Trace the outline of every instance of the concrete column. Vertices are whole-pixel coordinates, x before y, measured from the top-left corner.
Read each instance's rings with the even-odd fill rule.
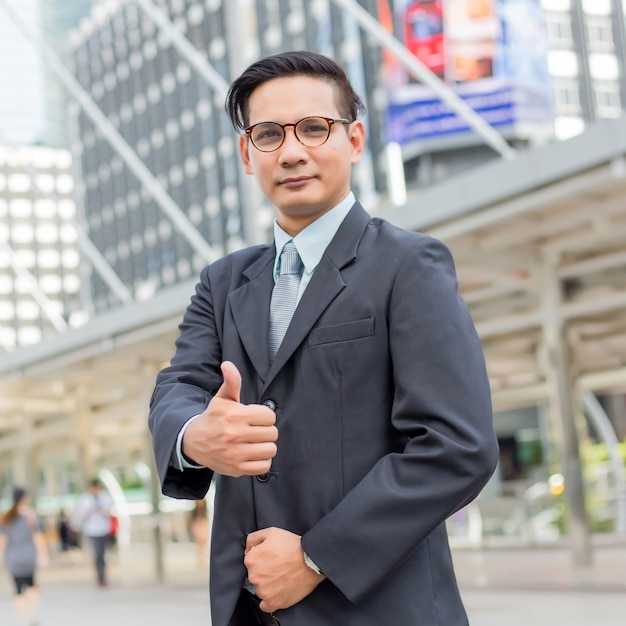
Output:
[[[35,501],[38,489],[38,457],[35,445],[31,442],[35,441],[33,420],[27,416],[23,421],[19,434],[19,447],[14,457],[13,474],[14,484],[26,488],[30,495],[32,500]]]
[[[150,470],[150,480],[148,486],[150,490],[152,506],[152,520],[155,574],[156,580],[160,583],[164,582],[166,577],[165,566],[164,544],[162,528],[162,521],[159,504],[161,493],[161,488],[153,452],[151,434],[147,430],[145,452],[146,463]],[[159,367],[155,364],[143,363],[142,374],[143,381],[141,394],[143,399],[141,404],[144,408],[146,423],[149,410],[149,404]]]
[[[579,440],[575,422],[577,412],[574,400],[574,384],[570,351],[565,336],[565,327],[560,312],[562,297],[561,283],[557,275],[557,258],[545,257],[543,265],[543,289],[542,293],[543,325],[543,336],[547,358],[547,377],[551,395],[550,402],[551,418],[558,434],[558,445],[565,481],[565,494],[568,507],[567,527],[575,566],[581,568],[589,567],[592,562],[592,551],[590,537],[590,527],[585,504],[585,493],[579,453]]]
[[[78,406],[76,411],[73,415],[74,427],[74,437],[76,460],[80,481],[78,488],[81,492],[86,486],[88,481],[95,476],[96,472],[93,461],[93,446],[92,436],[90,432],[91,413],[91,409],[85,402],[81,402],[82,406]],[[75,392],[79,393],[80,389]]]

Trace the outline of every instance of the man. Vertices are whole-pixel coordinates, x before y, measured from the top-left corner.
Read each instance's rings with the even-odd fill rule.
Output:
[[[95,478],[89,482],[87,491],[81,494],[72,517],[72,525],[74,529],[81,532],[83,536],[87,537],[93,551],[96,576],[96,584],[100,587],[107,587],[106,549],[111,537],[111,514],[112,502],[109,494],[103,491],[99,479]]]
[[[481,348],[466,307],[456,292],[456,279],[450,254],[442,243],[369,217],[350,191],[351,168],[361,157],[365,139],[364,125],[357,118],[364,107],[336,62],[310,52],[289,52],[264,59],[250,66],[231,86],[226,107],[235,127],[243,131],[238,145],[246,172],[254,177],[275,210],[275,242],[238,251],[206,267],[183,320],[172,363],[158,375],[149,419],[163,492],[178,498],[203,498],[213,477],[216,481],[210,581],[213,626],[248,626],[256,624],[357,626],[392,625],[458,626],[468,623],[455,580],[444,522],[479,493],[494,470],[498,449],[492,426],[490,397]],[[284,310],[288,291],[298,304],[290,321]]]

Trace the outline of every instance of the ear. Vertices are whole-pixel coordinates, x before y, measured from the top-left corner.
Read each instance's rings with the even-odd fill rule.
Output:
[[[248,137],[245,135],[241,135],[239,139],[239,150],[241,159],[244,166],[244,171],[248,174],[253,176],[254,172],[251,162],[249,151],[249,145],[250,143]]]
[[[352,122],[349,128],[349,138],[351,146],[351,163],[355,164],[359,162],[361,158],[365,145],[365,129],[363,123],[358,120],[353,122]]]

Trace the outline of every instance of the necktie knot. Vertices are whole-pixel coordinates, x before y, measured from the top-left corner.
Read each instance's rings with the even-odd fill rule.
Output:
[[[280,263],[280,275],[296,274],[300,274],[302,270],[302,262],[297,250],[293,242],[290,242],[285,245],[281,254]]]

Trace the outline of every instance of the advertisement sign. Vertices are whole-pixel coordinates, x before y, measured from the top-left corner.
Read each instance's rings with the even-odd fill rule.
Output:
[[[404,40],[408,49],[434,73],[442,77],[444,73],[444,46],[443,7],[442,0],[415,2],[408,5],[402,15]]]
[[[539,0],[436,0],[415,2],[396,0],[392,3],[380,0],[379,9],[388,10],[393,17],[392,30],[418,59],[436,74],[490,124],[500,129],[508,137],[527,138],[535,134],[545,134],[552,126],[552,87],[547,66],[547,40],[544,14]],[[453,147],[455,136],[459,138],[459,145],[466,143],[473,133],[467,123],[442,102],[431,88],[420,84],[386,57],[385,80],[388,89],[387,140],[402,145],[409,154],[444,147]]]

